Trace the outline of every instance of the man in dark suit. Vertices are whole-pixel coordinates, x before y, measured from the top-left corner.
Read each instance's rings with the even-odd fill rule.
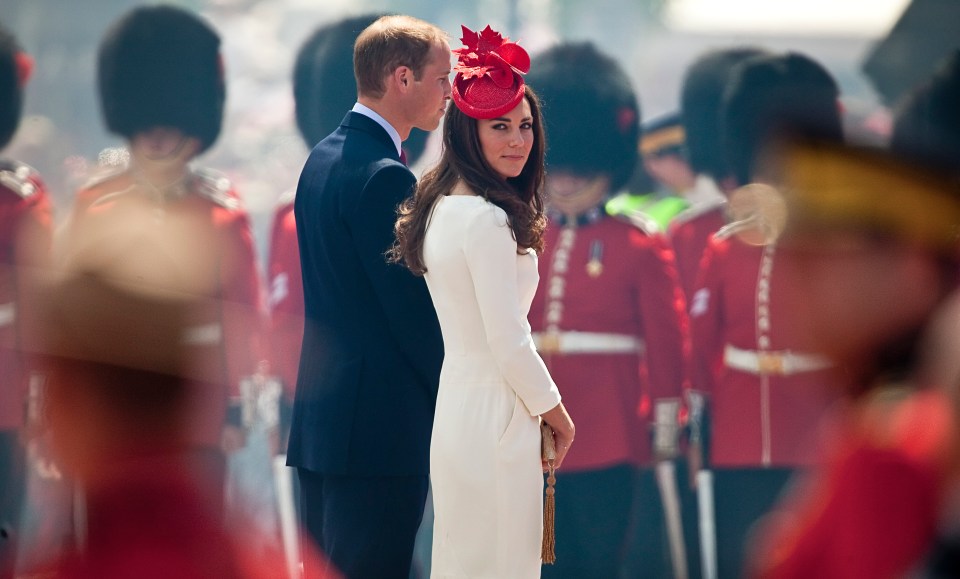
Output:
[[[287,462],[298,469],[305,529],[342,572],[350,578],[406,578],[409,573],[415,534],[421,519],[428,485],[429,443],[443,351],[439,327],[425,283],[400,266],[386,263],[385,253],[392,244],[397,205],[414,189],[415,177],[401,160],[401,143],[414,127],[430,131],[437,127],[450,97],[450,52],[445,33],[433,25],[405,16],[389,16],[378,19],[360,34],[353,49],[359,100],[337,129],[314,147],[301,175],[294,205],[303,277],[306,320]],[[308,578],[323,571],[306,569]]]

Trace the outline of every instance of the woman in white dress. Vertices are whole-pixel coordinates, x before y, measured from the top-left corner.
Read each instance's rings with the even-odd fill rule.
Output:
[[[420,181],[415,196],[401,207],[393,258],[425,277],[441,326],[445,349],[431,444],[431,477],[435,514],[432,571],[433,578],[515,579],[540,577],[543,489],[539,423],[541,418],[556,432],[559,465],[573,441],[574,427],[560,400],[560,394],[533,345],[527,314],[538,283],[537,257],[545,224],[541,200],[545,146],[538,100],[520,76],[530,68],[526,51],[487,28],[478,34],[464,27],[465,48],[460,50],[453,91],[454,104],[445,115],[442,161]]]

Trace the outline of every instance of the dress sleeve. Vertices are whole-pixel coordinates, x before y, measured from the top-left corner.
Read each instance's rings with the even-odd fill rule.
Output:
[[[545,365],[535,349],[526,315],[521,311],[518,281],[518,259],[517,244],[502,212],[486,207],[479,214],[472,218],[466,229],[464,250],[486,335],[487,342],[506,381],[524,403],[531,415],[543,414],[560,403],[560,394]]]

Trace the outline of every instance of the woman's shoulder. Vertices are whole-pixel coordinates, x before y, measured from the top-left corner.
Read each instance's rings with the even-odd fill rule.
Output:
[[[449,193],[441,198],[442,203],[456,207],[461,211],[467,214],[470,226],[501,227],[507,225],[507,216],[504,210],[484,197],[475,193],[465,184],[460,182]]]

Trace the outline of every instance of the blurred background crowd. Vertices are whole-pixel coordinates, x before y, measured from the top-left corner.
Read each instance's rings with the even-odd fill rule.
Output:
[[[873,46],[887,34],[908,0],[788,2],[681,0],[607,0],[600,2],[537,0],[490,0],[467,4],[424,1],[196,0],[176,3],[207,16],[221,35],[228,88],[223,134],[203,158],[203,164],[225,172],[237,186],[253,219],[258,249],[265,256],[269,217],[279,194],[294,185],[307,151],[294,125],[291,77],[296,50],[316,26],[353,14],[392,11],[429,19],[457,37],[460,24],[487,23],[522,43],[533,54],[560,40],[590,40],[620,61],[634,82],[646,119],[677,109],[681,77],[686,67],[704,50],[735,44],[755,44],[775,50],[796,49],[823,62],[838,80],[851,123],[862,123],[883,134],[886,105],[861,69]],[[54,0],[1,0],[0,14],[25,48],[40,64],[26,90],[23,124],[6,154],[30,163],[46,176],[61,219],[74,191],[83,182],[102,150],[121,144],[106,132],[100,119],[95,86],[95,46],[111,22],[139,2],[135,0],[102,0],[71,4]]]

